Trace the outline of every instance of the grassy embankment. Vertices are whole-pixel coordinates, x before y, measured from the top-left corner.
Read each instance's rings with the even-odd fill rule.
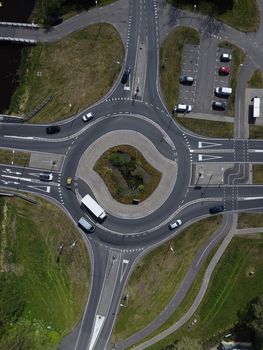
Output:
[[[191,44],[198,45],[200,40],[198,32],[190,28],[181,27],[171,32],[167,37],[163,43],[160,54],[161,59],[160,60],[161,64],[160,71],[160,81],[164,99],[169,110],[171,111],[178,100],[179,92],[179,80],[181,72],[181,68],[183,47],[184,44]],[[206,120],[200,120],[191,118],[177,117],[176,120],[184,127],[194,132],[204,135],[214,137],[227,137],[229,138],[233,136],[233,127],[232,123],[210,121]],[[170,79],[172,75],[173,79]]]
[[[189,326],[191,322],[188,323],[179,330],[163,340],[150,347],[151,350],[159,350],[166,346],[174,344],[185,336],[200,340],[206,346],[214,345],[221,340],[223,335],[227,332],[234,326],[238,319],[238,312],[245,308],[246,304],[257,295],[262,294],[263,282],[263,261],[262,257],[263,239],[263,234],[253,235],[253,240],[250,236],[235,237],[224,254],[214,272],[206,295],[194,316],[197,322],[194,326]],[[249,273],[253,271],[253,276]]]
[[[263,87],[263,72],[260,70],[256,70],[252,75],[250,78],[250,80],[248,82],[248,86],[249,88],[262,89]],[[250,138],[256,139],[257,138],[263,138],[263,126],[259,125],[250,125],[249,128],[249,132]],[[254,180],[258,181],[259,180],[261,184],[263,179],[261,181],[262,174],[260,177],[260,173],[256,175],[256,179]],[[254,168],[253,170],[253,177],[254,175]],[[255,167],[261,167],[256,165]]]
[[[13,151],[5,149],[0,149],[0,163],[3,164],[11,164],[19,166],[27,166],[29,165],[30,153],[19,151]]]
[[[193,12],[194,10],[194,4],[197,4],[196,11],[216,18],[241,31],[248,32],[257,30],[259,26],[260,22],[260,14],[257,2],[256,0],[242,0],[234,1],[224,0],[218,1],[202,0],[198,1],[194,0],[169,0],[169,4],[170,3],[177,7],[183,8]]]
[[[128,307],[124,307],[120,310],[114,332],[114,342],[127,337],[145,326],[156,317],[167,304],[176,292],[180,285],[197,251],[206,240],[215,230],[221,221],[220,217],[211,217],[194,224],[187,228],[177,237],[151,252],[138,264],[133,273],[124,294],[129,295],[128,300]],[[175,253],[170,250],[172,246]]]
[[[23,50],[22,68],[21,73],[20,85],[14,95],[13,95],[9,112],[17,114],[27,114],[36,108],[49,97],[53,95],[53,99],[31,120],[36,123],[60,120],[68,116],[77,114],[76,112],[98,101],[111,87],[114,81],[119,74],[124,56],[124,50],[122,42],[115,28],[108,24],[101,24],[99,25],[92,25],[87,28],[74,33],[56,43],[45,44],[39,43],[35,48],[27,48]]]
[[[48,349],[56,349],[61,338],[67,334],[80,321],[88,295],[90,281],[89,274],[90,265],[86,246],[79,233],[64,213],[52,204],[38,198],[38,205],[33,205],[19,199],[6,199],[0,198],[0,243],[0,303],[1,307],[0,344],[0,349],[7,349],[24,348],[37,350]],[[75,247],[69,247],[76,241]]]

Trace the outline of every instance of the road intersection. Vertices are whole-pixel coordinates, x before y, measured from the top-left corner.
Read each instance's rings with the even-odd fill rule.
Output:
[[[201,264],[218,241],[224,237],[230,238],[237,211],[262,210],[263,186],[250,184],[249,164],[262,163],[263,141],[248,139],[244,106],[242,100],[245,82],[250,72],[256,67],[262,68],[263,49],[259,44],[260,36],[256,34],[244,34],[210,18],[174,9],[160,1],[133,0],[129,1],[120,0],[107,9],[99,9],[101,21],[105,15],[120,31],[126,48],[125,67],[132,67],[128,82],[124,87],[119,78],[106,96],[92,107],[95,119],[84,125],[81,116],[88,112],[90,107],[61,123],[61,133],[47,137],[44,125],[35,125],[11,123],[1,123],[0,147],[37,153],[43,157],[49,156],[45,167],[42,162],[41,168],[54,172],[54,179],[48,183],[40,182],[38,177],[41,170],[33,166],[0,166],[0,185],[3,190],[18,190],[42,195],[60,205],[76,223],[83,214],[80,208],[80,200],[87,193],[93,194],[103,208],[105,195],[98,183],[87,180],[80,172],[81,160],[86,151],[101,138],[116,139],[116,134],[124,135],[125,131],[138,136],[137,148],[144,153],[146,147],[142,139],[146,138],[154,147],[150,149],[152,158],[166,158],[167,162],[176,163],[172,187],[163,191],[164,200],[158,204],[151,198],[154,211],[143,211],[143,204],[139,205],[140,217],[129,216],[129,211],[124,218],[108,203],[108,217],[104,223],[96,223],[95,234],[84,235],[92,260],[92,287],[81,323],[61,342],[60,349],[92,350],[111,349],[111,335],[125,285],[135,265],[145,253],[173,237],[194,222],[209,215],[209,208],[217,204],[224,204],[226,213],[221,227],[206,243],[198,253],[179,290],[167,308],[147,327],[116,346],[117,349],[123,349],[144,338],[156,329],[169,317],[186,294],[185,282],[189,288]],[[239,108],[235,120],[237,125],[234,139],[216,139],[200,136],[188,131],[175,122],[163,103],[159,86],[159,53],[160,43],[169,31],[180,25],[189,26],[189,17],[193,26],[199,30],[203,41],[216,41],[227,39],[244,48],[249,54],[244,71],[239,78],[236,97]],[[66,21],[49,32],[33,29],[39,41],[55,41],[73,31],[98,21],[96,11],[90,11]],[[167,228],[168,223],[180,217],[183,222],[182,229],[172,233]],[[65,186],[67,176],[74,177],[74,186],[71,192]],[[33,35],[31,30],[23,29],[23,35]],[[224,244],[218,254],[222,254],[228,244]],[[104,150],[98,145],[98,157]],[[222,169],[221,175],[216,172],[213,167]],[[211,275],[217,259],[209,270]],[[124,16],[125,25],[121,22],[120,15]]]

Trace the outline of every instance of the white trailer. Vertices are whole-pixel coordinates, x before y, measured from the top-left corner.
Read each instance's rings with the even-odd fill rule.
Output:
[[[253,116],[256,118],[260,117],[260,98],[256,97],[254,97],[253,104]]]
[[[99,219],[103,220],[107,215],[105,211],[100,206],[91,196],[87,194],[87,195],[82,198],[81,203],[82,204],[89,210]]]

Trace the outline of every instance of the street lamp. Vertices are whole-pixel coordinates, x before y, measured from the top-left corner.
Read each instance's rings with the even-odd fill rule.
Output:
[[[195,13],[196,7],[198,5],[195,4],[193,5],[194,9],[194,13]]]

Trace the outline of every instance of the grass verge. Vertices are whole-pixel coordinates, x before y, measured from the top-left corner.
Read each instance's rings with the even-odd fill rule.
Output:
[[[149,197],[156,189],[160,181],[162,174],[156,169],[148,163],[141,153],[134,147],[127,145],[118,145],[120,146],[113,147],[108,150],[99,158],[95,164],[94,169],[102,178],[104,181],[113,198],[122,203],[127,204],[131,204],[134,198],[142,201]],[[112,167],[110,160],[113,155],[118,156],[115,161],[124,165],[118,169],[117,167]],[[124,169],[125,159],[119,158],[122,153],[130,157],[129,162]],[[127,191],[126,189],[129,179],[133,182],[130,184],[136,187],[132,190]],[[136,181],[132,181],[138,177],[139,181],[143,180],[143,184],[137,186]],[[119,177],[113,172],[113,168],[117,169]],[[124,168],[121,174],[120,168]],[[122,174],[126,173],[126,179]],[[146,181],[145,178],[149,178],[149,181]]]
[[[163,44],[160,51],[160,82],[163,95],[166,104],[168,108],[171,112],[178,99],[179,91],[179,81],[181,70],[181,66],[183,47],[184,44],[188,44],[199,45],[200,38],[198,32],[191,28],[179,27],[168,35]]]
[[[251,88],[255,88],[262,89],[263,87],[263,72],[260,70],[255,70],[251,76],[247,84],[248,87]]]
[[[155,350],[164,349],[168,344],[172,344],[186,336],[201,340],[206,349],[220,340],[222,335],[234,326],[238,319],[238,312],[245,308],[246,304],[254,297],[262,293],[263,283],[263,261],[262,257],[263,239],[263,234],[257,234],[255,240],[250,237],[235,237],[232,241],[221,259],[214,272],[207,292],[200,306],[194,316],[197,322],[194,326],[190,328],[186,325],[168,337],[152,346],[148,349]],[[254,275],[249,275],[252,270]]]
[[[39,44],[33,48],[27,48],[23,50],[22,66],[21,73],[20,84],[12,98],[9,112],[17,114],[27,114],[35,109],[50,97],[53,97],[37,115],[33,117],[32,122],[44,122],[60,120],[68,116],[76,114],[76,112],[98,101],[111,87],[114,81],[119,74],[124,56],[124,50],[123,45],[118,33],[114,27],[108,24],[96,24],[74,33],[59,42],[50,44]]]
[[[242,0],[234,1],[224,0],[218,1],[202,0],[198,1],[194,0],[168,0],[172,5],[189,10],[193,12],[194,4],[197,4],[196,11],[214,17],[218,19],[241,31],[248,32],[257,30],[259,26],[260,22],[260,14],[258,6],[256,0]]]
[[[236,91],[238,73],[240,66],[244,61],[245,59],[245,55],[244,51],[227,41],[224,41],[219,44],[219,47],[224,48],[232,49],[232,60],[231,69],[230,86],[232,89],[232,94],[228,97],[227,108],[228,115],[234,116],[235,91]]]
[[[128,307],[120,310],[116,324],[113,337],[115,342],[125,338],[134,333],[145,326],[156,317],[172,298],[178,288],[191,264],[193,258],[198,250],[208,237],[215,231],[221,219],[212,217],[193,224],[177,237],[145,256],[135,269],[133,274],[124,293],[129,295],[129,300]],[[175,249],[175,255],[171,250],[171,246]]]
[[[79,233],[64,213],[52,204],[37,197],[38,205],[33,205],[19,199],[6,199],[0,198],[1,227],[0,234],[1,241],[0,254],[0,288],[1,318],[2,322],[0,328],[1,337],[0,344],[0,349],[23,348],[17,345],[22,342],[24,348],[37,350],[46,349],[56,349],[61,338],[66,334],[78,323],[82,316],[84,306],[87,300],[89,288],[89,276],[90,266],[86,246]],[[74,241],[78,241],[75,247],[70,247]]]
[[[205,136],[225,138],[232,138],[234,133],[234,127],[233,123],[222,122],[205,120],[200,120],[192,118],[189,118],[177,117],[176,120],[179,121],[181,125],[190,130],[194,132]]]
[[[259,125],[249,125],[249,137],[253,139],[262,139],[263,137],[263,126]]]
[[[263,214],[259,213],[240,213],[238,216],[238,223],[237,228],[239,229],[257,227],[263,227]]]
[[[258,184],[262,184],[263,182],[263,165],[259,164],[253,164],[252,166],[253,182],[253,183]]]
[[[30,153],[26,152],[16,151],[15,150],[13,151],[6,149],[0,149],[0,163],[3,164],[11,164],[19,166],[28,166],[29,164],[30,157]]]

